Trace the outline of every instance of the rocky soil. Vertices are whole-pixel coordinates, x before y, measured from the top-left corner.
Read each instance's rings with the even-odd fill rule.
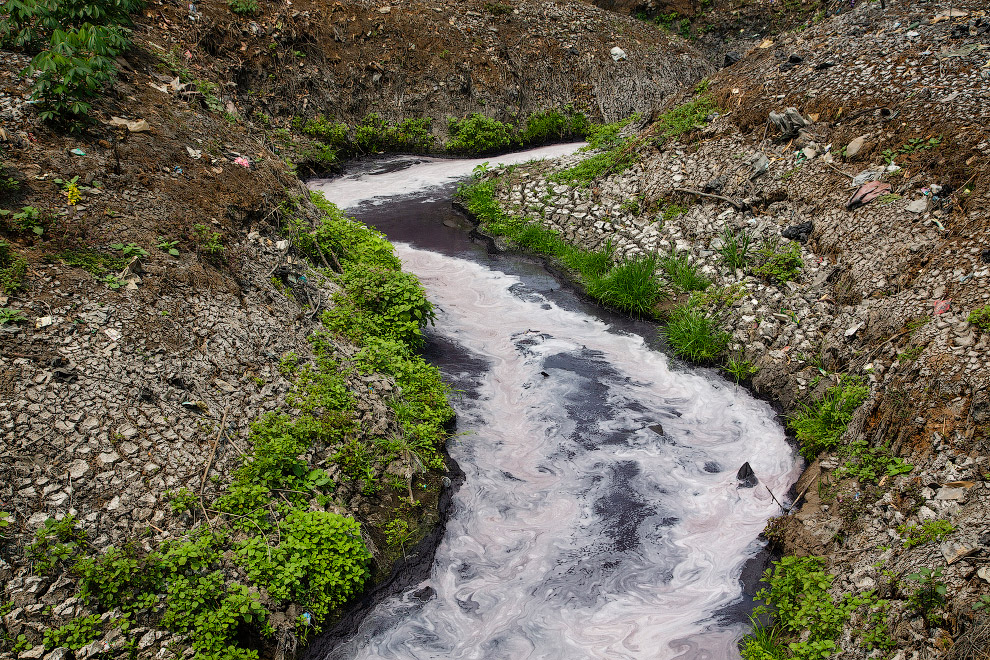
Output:
[[[818,399],[845,374],[865,378],[871,395],[856,413],[840,445],[864,442],[914,465],[912,471],[874,481],[855,478],[841,469],[849,455],[840,448],[813,461],[796,487],[798,506],[767,529],[784,553],[827,556],[836,595],[874,590],[892,601],[890,624],[896,658],[977,657],[986,651],[987,621],[978,600],[990,591],[990,529],[986,524],[990,499],[989,333],[967,321],[969,313],[990,303],[990,219],[988,212],[990,45],[986,10],[978,5],[930,3],[888,2],[886,9],[873,2],[806,30],[769,39],[751,50],[742,61],[713,75],[709,91],[726,110],[709,116],[710,124],[657,148],[646,122],[630,170],[596,179],[586,189],[553,182],[548,177],[588,156],[580,153],[552,165],[536,164],[498,175],[503,209],[531,218],[592,250],[611,240],[619,255],[685,252],[703,274],[735,297],[723,320],[732,336],[728,352],[759,368],[747,385],[791,415]],[[727,230],[751,235],[754,246],[798,244],[804,267],[798,279],[781,284],[726,266],[721,253]],[[922,567],[941,570],[948,597],[938,623],[927,622],[909,601],[917,583],[905,578]],[[911,544],[911,526],[945,520],[955,530],[938,540]],[[846,205],[853,193],[870,179],[888,182],[888,193],[855,209]],[[853,619],[839,641],[846,657],[868,654],[856,640],[867,624]],[[794,106],[802,126],[770,121],[770,112],[781,113]],[[662,213],[673,201],[687,209],[683,215]]]

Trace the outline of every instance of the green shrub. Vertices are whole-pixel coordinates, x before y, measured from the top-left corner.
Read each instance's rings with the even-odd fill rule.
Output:
[[[411,345],[418,346],[422,345],[422,328],[428,323],[433,323],[435,316],[432,305],[426,298],[423,289],[414,275],[397,270],[377,269],[346,268],[338,279],[344,289],[334,295],[334,307],[323,313],[323,321],[327,327],[360,342],[369,337],[393,338]]]
[[[831,449],[838,443],[855,411],[866,399],[869,393],[869,388],[861,379],[847,376],[838,384],[828,389],[823,398],[812,405],[802,404],[802,409],[790,419],[789,426],[794,430],[801,445],[801,453],[807,460],[813,460],[820,453]]]
[[[233,13],[244,15],[255,14],[259,8],[258,0],[228,0],[228,5]]]
[[[376,113],[370,113],[364,117],[356,129],[355,146],[360,153],[403,152],[421,153],[433,150],[435,139],[431,132],[431,118],[407,119],[398,124],[392,124]]]
[[[307,119],[301,128],[304,134],[317,139],[334,149],[341,150],[348,148],[350,145],[349,134],[349,128],[345,123],[339,122],[335,123],[325,118],[321,113],[314,118]]]
[[[319,192],[313,192],[310,200],[323,214],[319,224],[315,229],[310,230],[297,220],[290,219],[288,229],[295,245],[317,264],[335,260],[339,270],[348,264],[359,265],[363,267],[397,270],[401,267],[400,261],[395,257],[392,246],[381,233],[347,216],[335,205],[330,202]]]
[[[760,248],[757,252],[758,265],[752,270],[754,274],[766,280],[780,284],[796,279],[804,265],[801,256],[800,244],[796,242],[790,242],[787,248],[781,249],[775,241]]]
[[[626,138],[621,138],[620,134],[622,130],[632,123],[640,119],[639,114],[634,114],[621,120],[601,125],[591,125],[588,127],[587,136],[588,145],[583,150],[593,150],[608,149],[617,146],[626,142]]]
[[[54,48],[61,40],[53,37],[56,31],[70,31],[87,26],[130,26],[129,14],[142,8],[145,3],[141,0],[97,0],[62,2],[54,0],[9,0],[4,5],[0,5],[0,41],[29,50],[49,41]]]
[[[32,563],[33,572],[41,574],[53,572],[73,560],[77,555],[89,547],[87,535],[76,526],[76,518],[70,514],[59,520],[48,518],[36,533],[34,542],[27,549],[26,556]]]
[[[32,99],[38,102],[43,120],[74,125],[89,120],[90,100],[99,94],[116,73],[115,58],[130,46],[124,26],[130,24],[129,14],[144,5],[138,0],[92,0],[88,2],[57,2],[53,0],[12,0],[0,6],[0,40],[31,51],[39,50],[24,73],[38,75],[32,87]],[[48,42],[48,48],[38,48],[43,42]]]
[[[716,360],[725,351],[731,337],[728,333],[720,329],[717,320],[704,313],[701,309],[686,304],[674,309],[661,332],[678,356],[696,363],[709,363]]]
[[[237,555],[253,581],[263,586],[274,601],[296,603],[318,620],[322,619],[357,593],[369,575],[368,566],[371,556],[361,539],[360,525],[352,519],[321,511],[306,511],[292,510],[280,527],[281,541],[276,546],[267,545],[262,537],[253,537],[238,544]]]
[[[864,610],[866,625],[861,632],[867,647],[889,647],[892,642],[889,637],[886,613],[888,602],[877,599],[871,591],[860,595],[845,594],[837,601],[828,593],[835,577],[824,571],[824,559],[820,557],[803,557],[785,556],[764,574],[764,580],[770,587],[759,590],[757,597],[766,603],[757,609],[757,614],[772,612],[779,630],[774,632],[756,631],[747,638],[742,656],[747,660],[779,660],[784,636],[795,640],[787,643],[788,654],[784,656],[798,660],[825,660],[839,652],[836,642],[846,621],[858,610]]]
[[[689,102],[672,109],[663,114],[654,122],[652,129],[654,140],[659,147],[665,144],[669,139],[678,137],[692,130],[704,127],[708,122],[708,114],[720,111],[719,106],[707,96],[703,95]]]
[[[523,145],[533,146],[557,141],[572,140],[585,137],[592,126],[584,113],[574,110],[573,106],[568,106],[561,110],[553,109],[541,112],[531,113],[526,121],[525,129],[521,132],[520,141]]]
[[[970,324],[972,324],[985,331],[990,331],[990,305],[975,309],[969,314],[967,319]]]
[[[505,123],[478,113],[473,113],[469,117],[460,120],[452,118],[448,120],[448,130],[450,137],[445,146],[448,151],[455,154],[476,155],[486,155],[505,150],[515,142],[514,137],[515,126]]]
[[[697,266],[691,263],[687,253],[679,253],[675,251],[660,259],[660,265],[671,284],[681,291],[685,292],[698,291],[704,291],[710,285],[710,281],[698,273]]]

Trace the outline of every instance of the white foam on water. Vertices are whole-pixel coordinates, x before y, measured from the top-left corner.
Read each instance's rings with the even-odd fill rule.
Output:
[[[762,548],[757,538],[767,519],[780,512],[767,489],[781,498],[799,474],[799,463],[770,407],[737,387],[705,373],[672,369],[666,356],[649,348],[641,337],[615,332],[599,319],[555,305],[517,279],[477,263],[399,244],[395,248],[405,268],[419,277],[439,312],[435,332],[459,344],[490,366],[472,377],[471,396],[454,400],[461,434],[450,442],[450,453],[466,473],[428,580],[403,594],[383,602],[362,622],[356,637],[329,654],[328,658],[580,659],[584,658],[735,659],[743,625],[723,622],[716,613],[743,598],[740,577],[743,565]],[[416,184],[371,183],[351,178],[326,191],[330,200],[349,207],[380,195],[408,194]],[[734,473],[747,460],[762,483],[755,488],[740,488]],[[402,172],[414,182],[430,178],[416,166]],[[443,177],[471,170],[462,160]],[[663,435],[647,427],[662,423]],[[423,586],[434,590],[423,602]]]

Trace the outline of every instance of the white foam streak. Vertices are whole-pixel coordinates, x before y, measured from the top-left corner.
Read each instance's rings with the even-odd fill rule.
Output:
[[[364,203],[374,203],[407,195],[441,189],[469,175],[476,166],[486,163],[493,167],[556,157],[574,152],[585,143],[569,143],[552,145],[531,150],[477,159],[446,159],[427,157],[398,157],[382,162],[401,162],[405,160],[416,163],[414,167],[383,172],[377,171],[350,174],[331,180],[312,180],[307,185],[312,189],[324,191],[329,199],[341,208],[352,208]]]
[[[418,275],[440,311],[436,330],[482,357],[491,365],[477,383],[477,397],[456,402],[461,428],[469,432],[452,443],[451,453],[467,474],[427,583],[437,594],[424,604],[407,595],[383,603],[365,622],[351,646],[330,657],[391,658],[561,658],[738,658],[739,626],[718,624],[712,614],[741,598],[739,577],[743,563],[758,550],[757,536],[777,507],[764,488],[739,489],[734,474],[748,460],[761,481],[780,497],[797,476],[798,465],[770,408],[732,385],[692,372],[671,371],[665,356],[649,349],[640,337],[612,333],[604,323],[527,293],[525,300],[517,295],[519,280],[471,262],[399,245],[397,251],[407,269]],[[664,436],[646,428],[660,422]]]

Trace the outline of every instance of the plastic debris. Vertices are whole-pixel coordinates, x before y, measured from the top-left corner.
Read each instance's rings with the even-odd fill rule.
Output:
[[[767,171],[769,167],[769,160],[766,155],[761,152],[757,152],[749,157],[746,162],[753,169],[753,173],[750,176],[750,181],[755,179]]]
[[[53,325],[55,321],[54,317],[50,316],[46,316],[38,318],[35,324],[35,328],[39,329],[47,327]]]
[[[847,210],[852,210],[866,204],[883,195],[890,193],[892,189],[888,183],[877,181],[871,181],[859,187],[846,203]]]
[[[200,159],[202,155],[202,151],[200,150],[194,149],[186,145],[186,149],[189,156],[194,159]]]
[[[739,481],[739,487],[744,488],[754,488],[759,482],[749,462],[745,462],[738,470],[736,477]]]
[[[112,126],[126,127],[128,131],[133,133],[146,132],[151,131],[151,126],[145,119],[133,120],[128,120],[114,115],[109,122]]]
[[[120,340],[123,336],[121,332],[115,329],[111,328],[104,329],[104,333],[108,337],[115,342]]]
[[[251,168],[251,164],[250,160],[243,156],[239,156],[233,160],[233,164],[249,169]]]
[[[788,107],[783,113],[769,112],[769,121],[778,129],[785,138],[797,135],[798,131],[811,123],[800,114],[796,108],[792,107]]]
[[[869,181],[874,181],[879,179],[883,175],[883,171],[864,171],[854,177],[852,181],[853,185],[860,186]]]
[[[73,148],[75,149],[71,149],[69,153],[79,156],[85,156],[86,152],[79,148]]]
[[[951,299],[947,299],[943,300],[938,300],[934,301],[933,306],[933,311],[936,316],[940,315],[950,310],[951,304]]]
[[[610,54],[613,60],[617,62],[619,61],[626,60],[627,56],[624,50],[617,46],[610,49]]]

